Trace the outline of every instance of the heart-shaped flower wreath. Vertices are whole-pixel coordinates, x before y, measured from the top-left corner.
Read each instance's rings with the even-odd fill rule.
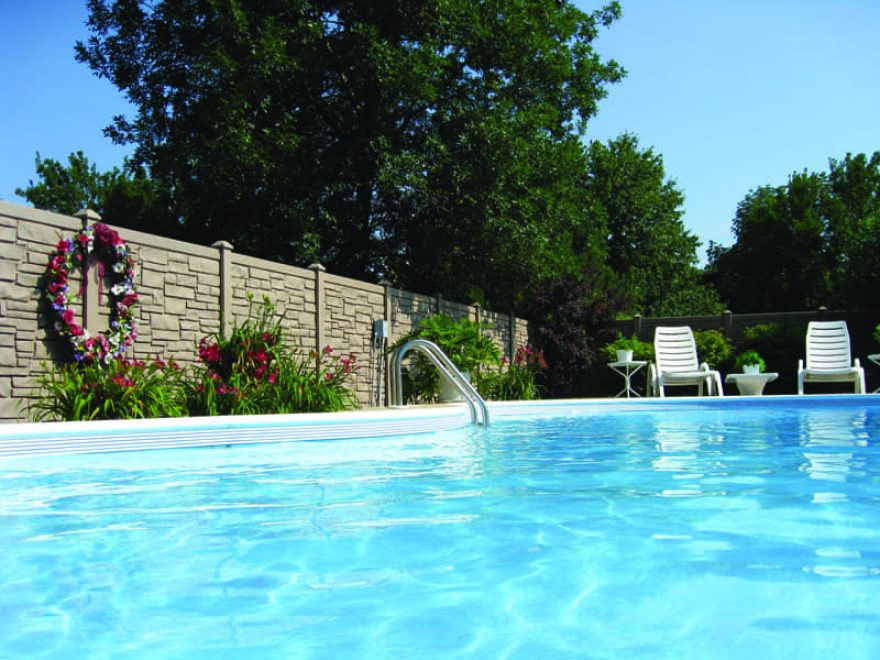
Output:
[[[89,363],[96,360],[107,363],[114,358],[121,357],[137,337],[136,327],[133,317],[133,308],[139,299],[133,284],[135,275],[134,262],[126,245],[115,230],[102,223],[96,223],[71,237],[63,239],[56,245],[57,251],[50,260],[46,280],[46,295],[57,318],[54,324],[55,330],[72,345],[75,361]],[[70,305],[68,291],[70,274],[78,267],[84,270],[91,254],[96,256],[100,282],[108,273],[110,281],[110,328],[95,337],[90,336],[89,331],[76,322],[74,311]]]

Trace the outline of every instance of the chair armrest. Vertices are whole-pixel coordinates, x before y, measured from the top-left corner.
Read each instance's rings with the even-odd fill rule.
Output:
[[[699,370],[709,372],[707,371],[712,371],[712,370],[709,364],[705,362],[704,362],[700,364]]]
[[[855,368],[861,368],[860,361],[858,357],[857,356],[854,360],[853,365]]]
[[[803,359],[799,359],[798,362],[798,372],[800,372],[804,370],[804,363]]]

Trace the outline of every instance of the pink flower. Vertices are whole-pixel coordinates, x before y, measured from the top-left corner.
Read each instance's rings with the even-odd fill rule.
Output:
[[[104,248],[108,248],[121,242],[116,232],[103,223],[95,223],[93,227],[94,231],[95,240],[98,245]]]

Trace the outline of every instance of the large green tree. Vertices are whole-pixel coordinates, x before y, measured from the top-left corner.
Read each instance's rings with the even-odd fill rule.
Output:
[[[711,313],[720,311],[720,304],[714,290],[699,283],[701,273],[697,266],[699,239],[686,230],[682,221],[684,197],[674,181],[666,177],[662,157],[650,148],[640,149],[636,135],[624,134],[606,143],[591,142],[589,153],[587,188],[605,222],[608,244],[608,266],[619,276],[621,288],[629,298],[630,311],[654,316]]]
[[[156,183],[147,176],[143,168],[126,162],[122,168],[115,167],[105,172],[99,172],[94,164],[90,163],[82,151],[69,154],[67,164],[36,154],[35,166],[39,181],[30,180],[28,187],[16,189],[16,194],[22,196],[37,208],[72,215],[85,208],[95,210],[110,222],[117,222],[124,217],[124,225],[135,229],[173,235],[178,231],[178,220],[169,210],[167,197]]]
[[[732,247],[712,246],[710,250],[709,278],[732,310],[750,312],[813,309],[821,305],[856,308],[877,307],[876,291],[880,283],[880,151],[870,156],[848,154],[843,161],[830,160],[828,173],[793,173],[784,186],[764,186],[750,192],[738,206],[733,228],[736,241]]]
[[[242,0],[89,0],[91,38],[77,47],[77,57],[124,92],[137,109],[135,117],[117,117],[108,132],[114,140],[135,145],[134,157],[166,191],[181,220],[177,235],[195,241],[231,240],[240,251],[293,263],[320,260],[334,272],[359,277],[388,277],[402,286],[460,297],[467,295],[497,306],[515,306],[539,274],[576,267],[578,250],[597,251],[595,230],[583,217],[589,205],[578,190],[584,161],[578,142],[608,85],[623,74],[614,62],[602,62],[591,46],[599,30],[619,16],[617,2],[587,14],[565,0],[265,0],[259,3]]]

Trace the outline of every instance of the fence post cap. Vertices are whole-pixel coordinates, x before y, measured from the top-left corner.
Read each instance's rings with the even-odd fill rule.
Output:
[[[222,250],[233,250],[234,246],[227,241],[223,240],[219,240],[210,245],[215,248]]]
[[[317,262],[314,263],[308,266],[308,269],[318,272],[326,272],[326,268],[321,264]]]
[[[102,216],[92,209],[84,208],[74,214],[74,216],[82,220],[86,223],[90,221],[94,221],[96,222],[101,220]]]

